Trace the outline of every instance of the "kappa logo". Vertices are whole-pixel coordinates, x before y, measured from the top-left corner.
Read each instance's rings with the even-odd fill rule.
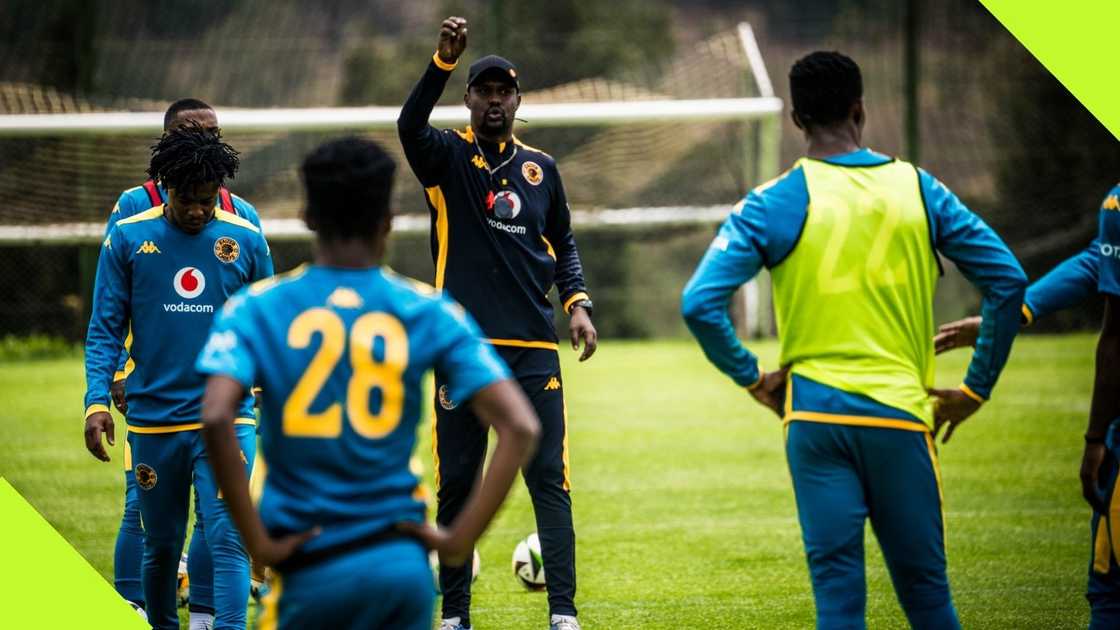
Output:
[[[151,490],[157,484],[158,476],[152,467],[146,464],[141,463],[135,467],[134,472],[137,484],[140,488],[146,491]]]
[[[157,254],[162,253],[153,241],[144,241],[137,250],[136,254]]]
[[[112,250],[111,249],[111,237],[106,237],[105,241],[103,243],[104,248]]]
[[[448,389],[446,385],[441,385],[438,390],[438,396],[439,402],[442,408],[449,411],[455,409],[458,405],[448,396]]]
[[[233,331],[228,330],[221,332],[214,332],[210,337],[205,347],[204,351],[206,354],[225,353],[230,351],[237,347],[237,337]]]
[[[237,241],[229,237],[220,237],[215,241],[214,248],[214,254],[222,263],[232,263],[238,259],[240,249]]]
[[[543,181],[543,171],[539,165],[532,161],[528,161],[522,164],[522,175],[528,183],[534,186],[538,186]]]
[[[478,168],[488,170],[489,168],[486,162],[481,156],[476,154],[471,159],[471,163]]]
[[[350,287],[338,287],[327,299],[327,304],[338,308],[351,309],[358,309],[362,307],[364,302],[358,293]]]
[[[193,267],[184,267],[177,272],[173,280],[173,286],[177,294],[186,299],[192,299],[196,298],[203,293],[206,285],[205,275],[198,269]]]
[[[561,385],[560,382],[556,376],[552,376],[544,388],[545,391],[553,391],[561,389]]]

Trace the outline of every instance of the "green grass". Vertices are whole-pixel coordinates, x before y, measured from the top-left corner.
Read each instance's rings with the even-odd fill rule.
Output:
[[[622,343],[606,341],[593,361],[580,365],[564,350],[565,387],[568,404],[581,618],[586,628],[804,628],[813,625],[813,605],[778,422],[710,366],[691,342]],[[1087,625],[1087,606],[1083,597],[1088,561],[1088,510],[1080,498],[1077,472],[1091,386],[1093,336],[1020,338],[993,401],[959,430],[942,452],[950,580],[963,625],[970,628],[1073,628]],[[6,420],[0,424],[0,471],[107,579],[111,579],[112,549],[121,507],[120,440],[109,465],[96,462],[83,448],[81,415],[83,380],[79,359],[0,364],[0,398],[5,401]],[[473,625],[482,629],[546,628],[546,597],[523,591],[510,572],[510,555],[516,542],[534,529],[528,495],[520,484],[481,545],[482,573],[474,589]],[[871,628],[906,627],[877,547],[868,529],[868,620]],[[963,375],[968,353],[956,352],[938,362],[938,385],[954,386]],[[775,365],[775,344],[756,344],[767,366]],[[419,448],[425,462],[431,464],[426,441]]]

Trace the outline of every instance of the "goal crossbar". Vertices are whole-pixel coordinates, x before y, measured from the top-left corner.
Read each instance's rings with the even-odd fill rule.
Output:
[[[783,101],[775,97],[709,99],[621,101],[574,103],[524,104],[517,115],[535,127],[610,124],[696,120],[717,121],[760,119],[781,113]],[[395,126],[400,111],[399,107],[360,107],[245,109],[222,108],[221,123],[224,131],[323,131],[360,128],[387,128]],[[163,112],[104,112],[106,113],[0,115],[0,136],[17,136],[129,134],[157,134],[162,130]],[[459,126],[469,123],[469,112],[463,106],[438,106],[433,111],[429,121],[435,126]]]

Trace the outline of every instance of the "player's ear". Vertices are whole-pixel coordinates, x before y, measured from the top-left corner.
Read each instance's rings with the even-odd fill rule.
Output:
[[[300,210],[300,216],[310,231],[315,232],[318,230],[318,223],[315,217],[308,213],[306,206]]]
[[[862,129],[866,120],[866,116],[863,104],[862,98],[856,101],[852,106],[850,112],[850,117],[858,128]]]
[[[791,118],[796,127],[800,130],[805,131],[807,130],[796,110],[791,110]]]

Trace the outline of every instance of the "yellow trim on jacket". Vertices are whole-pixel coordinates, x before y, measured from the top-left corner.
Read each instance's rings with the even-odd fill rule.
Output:
[[[785,426],[794,421],[803,421],[854,426],[896,429],[928,433],[930,429],[925,423],[915,420],[907,420],[891,418],[885,418],[870,416],[856,416],[805,411],[794,411],[786,414],[782,421]]]
[[[86,410],[84,418],[87,419],[91,416],[96,413],[102,412],[109,413],[109,406],[102,404],[91,404]]]
[[[436,210],[436,226],[437,254],[435,284],[436,289],[444,289],[446,269],[449,245],[448,241],[449,235],[449,224],[447,203],[441,187],[437,185],[425,189],[432,207]]]
[[[975,392],[968,386],[962,383],[958,388],[969,397],[981,404],[985,403],[987,400]]]
[[[487,339],[486,341],[492,345],[499,346],[545,349],[558,351],[558,344],[554,342],[540,341],[531,341],[511,339]]]
[[[564,304],[563,308],[566,313],[570,314],[572,306],[575,302],[585,299],[590,299],[588,293],[580,291],[574,294],[567,299]]]
[[[164,434],[178,432],[197,430],[201,429],[203,425],[201,422],[160,426],[141,426],[127,425],[128,431],[138,434]],[[234,425],[248,425],[255,426],[257,421],[253,418],[239,418],[234,421]]]

